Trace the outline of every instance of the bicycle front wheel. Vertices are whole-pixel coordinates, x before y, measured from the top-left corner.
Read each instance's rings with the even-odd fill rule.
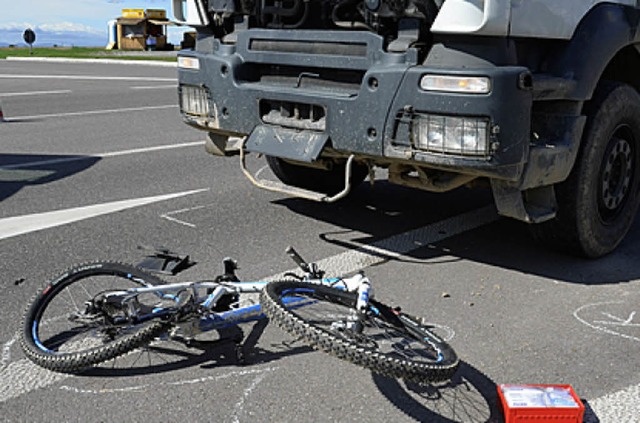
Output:
[[[419,319],[400,312],[375,300],[370,301],[366,319],[359,325],[355,326],[354,315],[357,294],[328,286],[292,281],[279,281],[268,284],[261,294],[261,304],[268,317],[284,330],[307,341],[313,347],[388,377],[400,378],[421,384],[449,380],[458,368],[459,361],[453,349],[428,326]]]
[[[162,280],[131,265],[112,262],[96,262],[75,267],[48,283],[32,300],[26,311],[22,325],[21,346],[27,357],[41,367],[60,372],[77,372],[121,355],[146,344],[170,328],[168,322],[156,319],[139,322],[126,316],[128,311],[118,307],[118,304],[104,304],[97,308],[94,300],[104,292],[125,290],[129,288],[164,284]],[[152,294],[148,294],[148,305],[140,295],[133,304],[136,308],[153,306],[159,300]]]

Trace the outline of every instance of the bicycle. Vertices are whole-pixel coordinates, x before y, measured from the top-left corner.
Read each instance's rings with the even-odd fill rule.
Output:
[[[37,365],[58,372],[80,372],[144,346],[157,338],[167,338],[188,344],[199,334],[213,330],[220,330],[266,317],[291,334],[304,340],[314,348],[387,376],[424,384],[448,380],[453,376],[459,364],[456,354],[449,344],[434,333],[433,328],[423,320],[404,313],[400,309],[388,306],[374,298],[370,280],[362,272],[348,277],[326,279],[315,263],[307,263],[290,247],[287,252],[302,270],[303,275],[289,274],[280,281],[241,282],[236,274],[237,263],[231,258],[223,259],[224,273],[211,280],[171,283],[129,264],[105,261],[74,267],[46,284],[33,298],[28,306],[22,323],[21,346],[27,357]],[[241,298],[246,293],[259,293],[259,303]]]

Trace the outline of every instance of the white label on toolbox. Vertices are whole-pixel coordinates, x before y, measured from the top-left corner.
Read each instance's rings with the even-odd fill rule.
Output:
[[[554,407],[577,408],[578,406],[569,389],[562,387],[539,387],[523,385],[506,385],[501,387],[505,399],[509,408],[521,408],[536,407],[543,408]]]

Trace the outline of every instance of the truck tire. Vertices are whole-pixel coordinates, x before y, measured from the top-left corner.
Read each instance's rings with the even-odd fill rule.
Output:
[[[616,82],[604,81],[599,84],[592,99],[585,106],[584,111],[587,121],[576,163],[568,179],[555,187],[558,206],[557,216],[552,220],[532,227],[534,237],[546,244],[567,252],[590,258],[596,258],[607,254],[614,250],[624,238],[634,221],[640,201],[640,119],[640,95],[629,85]]]
[[[271,156],[266,156],[267,162],[270,168],[276,177],[285,184],[313,191],[320,192],[331,195],[338,193],[344,188],[345,170],[346,162],[336,163],[330,170],[318,169],[294,164],[279,158]],[[362,164],[354,163],[352,165],[351,184],[352,188],[357,186],[364,181],[368,173],[368,167]]]

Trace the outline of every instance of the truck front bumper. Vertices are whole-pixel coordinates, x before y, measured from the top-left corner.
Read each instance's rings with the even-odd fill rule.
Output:
[[[529,152],[532,94],[524,83],[528,70],[520,67],[496,67],[477,69],[431,68],[417,64],[417,54],[413,49],[401,54],[383,51],[383,39],[370,32],[337,31],[271,30],[239,30],[236,44],[224,44],[213,38],[199,40],[198,50],[180,52],[182,62],[198,64],[180,67],[178,72],[181,96],[181,111],[186,122],[199,128],[223,134],[240,136],[254,134],[246,145],[246,150],[303,161],[313,161],[322,155],[324,147],[330,146],[334,152],[366,159],[378,164],[398,163],[511,181],[520,180]],[[427,91],[420,89],[420,80],[425,74],[483,76],[491,79],[491,91],[485,94],[468,94]],[[480,147],[455,149],[428,143],[425,133],[441,129],[455,132],[463,147],[465,136],[486,137]],[[312,149],[295,148],[290,143],[308,143],[313,140]],[[269,139],[258,135],[270,134]]]

